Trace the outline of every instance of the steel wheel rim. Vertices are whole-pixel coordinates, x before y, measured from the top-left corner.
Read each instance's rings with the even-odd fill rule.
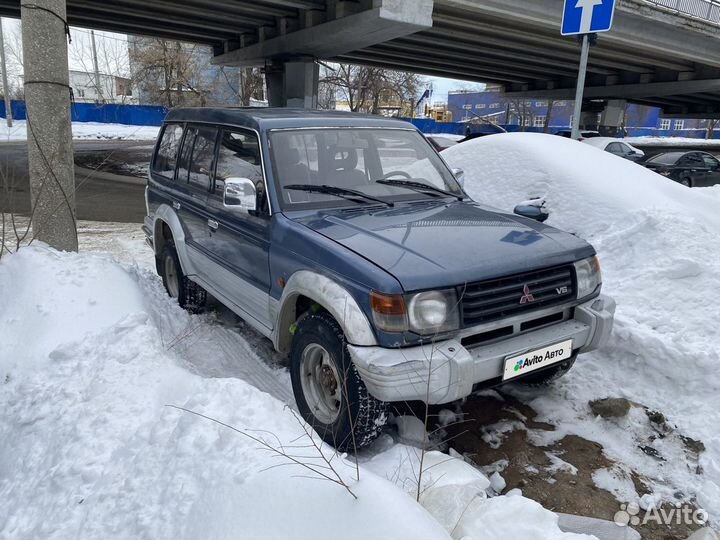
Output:
[[[320,345],[314,343],[307,346],[302,353],[300,369],[302,389],[306,403],[315,417],[325,424],[333,424],[339,416],[342,402],[342,388],[341,379],[328,351]]]
[[[170,255],[166,255],[164,263],[165,275],[168,291],[173,298],[179,297],[179,279],[177,269],[174,258]]]

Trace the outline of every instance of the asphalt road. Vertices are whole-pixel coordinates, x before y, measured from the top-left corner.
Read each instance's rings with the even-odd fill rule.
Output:
[[[144,187],[142,179],[130,179],[126,182],[119,182],[101,173],[89,175],[79,169],[76,173],[76,202],[78,219],[83,220],[141,223],[145,214]],[[27,145],[25,141],[0,143],[0,211],[27,214],[30,210],[30,197],[28,173]],[[148,162],[152,152],[153,141],[115,141],[111,140],[95,141],[76,140],[74,144],[75,159],[92,154],[95,159],[101,160],[106,157],[116,161],[126,161],[134,163]]]

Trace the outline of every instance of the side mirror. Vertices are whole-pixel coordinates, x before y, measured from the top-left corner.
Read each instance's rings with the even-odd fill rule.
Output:
[[[542,223],[546,221],[549,217],[549,213],[547,209],[544,205],[544,201],[538,200],[538,204],[530,204],[535,201],[530,201],[517,205],[514,209],[515,214],[535,220]]]
[[[461,187],[464,187],[464,172],[462,169],[458,168],[452,168],[451,171],[456,180]]]
[[[257,201],[255,184],[250,179],[244,178],[233,177],[225,179],[225,187],[223,195],[223,203],[225,207],[241,210],[248,212],[256,210]]]

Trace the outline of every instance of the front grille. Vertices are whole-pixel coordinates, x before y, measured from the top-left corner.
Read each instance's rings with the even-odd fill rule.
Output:
[[[575,298],[575,287],[573,266],[567,265],[499,278],[467,285],[464,291],[461,291],[462,299],[463,326],[468,327],[497,320],[543,308],[559,305]]]

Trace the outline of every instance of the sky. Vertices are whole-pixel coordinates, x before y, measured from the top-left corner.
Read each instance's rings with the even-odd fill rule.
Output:
[[[447,102],[447,96],[449,91],[458,90],[471,90],[482,91],[485,86],[484,84],[455,79],[435,77],[425,77],[433,87],[433,102]]]

